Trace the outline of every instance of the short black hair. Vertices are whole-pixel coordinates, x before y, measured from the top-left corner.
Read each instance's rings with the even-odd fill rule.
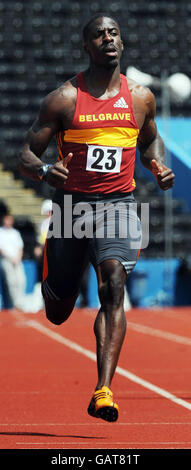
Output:
[[[88,37],[91,26],[98,18],[103,18],[103,17],[112,19],[118,26],[118,23],[116,19],[112,17],[105,13],[100,13],[91,18],[85,26],[84,25],[83,32],[83,37],[84,41],[86,41]]]

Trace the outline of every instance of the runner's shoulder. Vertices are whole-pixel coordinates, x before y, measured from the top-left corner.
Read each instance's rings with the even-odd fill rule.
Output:
[[[132,97],[134,97],[144,104],[150,107],[154,106],[155,108],[155,97],[152,91],[147,87],[139,84],[135,81],[129,78],[127,78],[127,81],[130,92],[132,95]]]
[[[43,100],[41,105],[41,109],[45,112],[52,113],[56,113],[60,110],[66,109],[71,106],[75,104],[77,96],[77,81],[76,77],[72,77],[72,78],[63,83],[61,86],[47,94]]]

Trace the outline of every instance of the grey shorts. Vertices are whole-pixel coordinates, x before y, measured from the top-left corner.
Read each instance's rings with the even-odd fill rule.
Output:
[[[110,259],[119,261],[123,266],[128,275],[136,264],[141,247],[142,236],[141,225],[137,212],[137,205],[133,193],[124,193],[104,195],[97,194],[89,195],[76,193],[70,194],[61,190],[57,190],[53,200],[53,213],[50,224],[44,252],[44,261],[42,291],[44,296],[53,300],[57,300],[71,297],[78,293],[84,270],[90,261],[95,268],[104,261]]]

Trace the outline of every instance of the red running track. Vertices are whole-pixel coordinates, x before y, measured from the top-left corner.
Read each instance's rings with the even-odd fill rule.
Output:
[[[1,352],[0,381],[1,385],[0,394],[0,449],[148,449],[191,449],[191,307],[187,308],[143,309],[133,309],[126,313],[128,325],[126,338],[123,346],[117,371],[112,384],[115,400],[119,403],[120,413],[117,423],[109,423],[90,417],[86,411],[97,380],[95,357],[95,340],[93,332],[93,325],[96,312],[89,309],[75,309],[69,320],[62,326],[54,326],[46,320],[44,312],[36,314],[23,314],[17,311],[0,311],[0,334]]]

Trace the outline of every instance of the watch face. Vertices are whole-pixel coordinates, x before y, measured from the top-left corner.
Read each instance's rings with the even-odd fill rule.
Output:
[[[45,178],[49,168],[53,165],[50,164],[46,164],[42,166],[41,166],[38,171],[38,175],[40,179],[44,179]]]

